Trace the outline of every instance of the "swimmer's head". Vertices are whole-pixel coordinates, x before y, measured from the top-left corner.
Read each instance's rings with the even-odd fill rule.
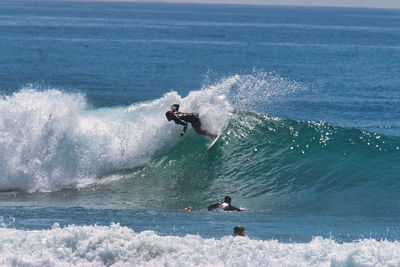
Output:
[[[186,208],[185,207],[184,211],[193,211],[193,208],[190,206]]]
[[[238,225],[234,227],[234,236],[245,236],[246,234],[245,228],[239,225]]]
[[[225,196],[224,201],[226,203],[230,204],[231,202],[231,197],[229,196]]]

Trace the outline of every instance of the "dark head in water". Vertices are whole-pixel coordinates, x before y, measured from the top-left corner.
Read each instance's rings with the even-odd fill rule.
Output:
[[[232,235],[237,236],[244,236],[246,235],[246,231],[245,228],[239,225],[238,225],[234,227],[234,234]]]
[[[225,196],[224,201],[225,203],[230,204],[231,204],[231,197],[229,196]]]

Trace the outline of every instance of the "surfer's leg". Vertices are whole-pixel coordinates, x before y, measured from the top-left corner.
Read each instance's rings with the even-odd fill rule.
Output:
[[[210,133],[206,130],[204,130],[200,127],[195,127],[197,128],[193,128],[196,132],[197,134],[202,135],[207,135],[213,137],[211,138],[216,138],[217,136],[216,134],[212,134]]]
[[[190,121],[194,130],[195,130],[197,134],[202,135],[206,135],[211,136],[214,140],[218,135],[210,133],[208,131],[201,128],[201,123],[199,117],[198,119],[198,114],[194,114]]]

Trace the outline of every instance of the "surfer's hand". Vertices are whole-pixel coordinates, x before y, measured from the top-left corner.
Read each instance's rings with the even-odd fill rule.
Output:
[[[185,132],[182,131],[180,134],[180,136],[184,136]]]

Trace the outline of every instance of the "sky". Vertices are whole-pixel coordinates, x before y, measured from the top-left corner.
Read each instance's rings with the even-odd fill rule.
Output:
[[[100,0],[103,1],[109,1],[132,2],[149,2],[182,3],[192,3],[223,4],[243,4],[266,5],[282,5],[305,6],[326,6],[349,7],[379,8],[393,8],[400,9],[400,0]]]

